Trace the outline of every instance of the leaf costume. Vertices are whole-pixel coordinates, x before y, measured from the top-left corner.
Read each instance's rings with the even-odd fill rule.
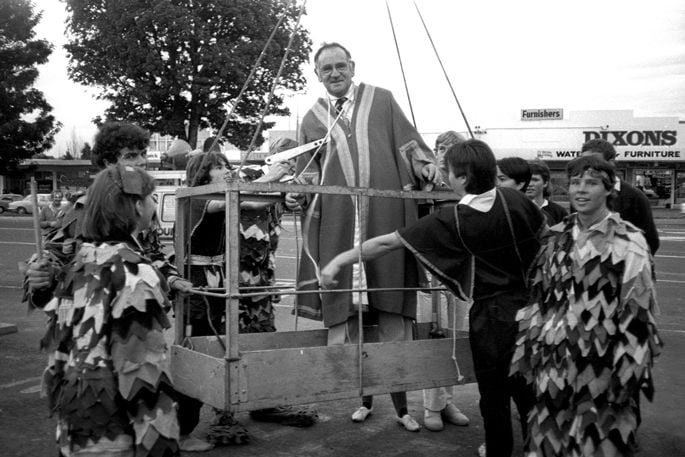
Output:
[[[510,372],[522,374],[535,388],[536,402],[528,418],[530,436],[527,447],[529,456],[609,456],[632,455],[636,428],[635,393],[641,389],[651,401],[654,391],[651,367],[663,344],[658,335],[654,317],[657,308],[650,250],[640,230],[614,213],[582,233],[574,214],[552,228],[531,270],[531,302],[517,314],[520,330]]]
[[[142,253],[142,249],[132,238],[130,244],[83,243],[73,262],[62,270],[54,298],[48,302],[44,309],[48,316],[48,330],[40,345],[49,352],[49,363],[44,375],[44,393],[48,394],[50,410],[58,415],[58,439],[61,452],[66,456],[88,455],[117,456],[177,456],[179,431],[174,400],[175,394],[170,374],[168,349],[162,332],[171,326],[165,313],[170,309],[167,283],[161,274]]]

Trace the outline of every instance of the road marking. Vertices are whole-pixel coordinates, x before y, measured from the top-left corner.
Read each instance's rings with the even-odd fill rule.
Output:
[[[0,288],[17,289],[23,289],[23,287],[21,286],[12,286],[0,285]]]
[[[2,389],[14,387],[18,385],[25,384],[31,382],[39,381],[43,378],[40,376],[36,377],[33,377],[5,384],[0,385],[0,389]]]
[[[14,241],[12,242],[4,241],[0,241],[0,244],[4,244],[19,245],[34,245],[35,247],[35,243],[33,242],[18,242]]]
[[[663,329],[659,328],[661,329],[658,329],[659,333],[666,332],[677,333],[681,333],[685,334],[685,330],[679,330]]]
[[[671,280],[657,279],[657,284],[660,283],[670,283],[685,284],[685,281],[673,280]]]
[[[27,388],[20,391],[21,394],[28,394],[39,393],[41,390],[41,386],[39,383],[38,385]]]
[[[4,227],[0,227],[0,230],[12,230],[29,231],[33,231],[33,228],[18,228]]]
[[[671,255],[657,255],[654,257],[661,258],[672,258],[685,259],[685,256]]]

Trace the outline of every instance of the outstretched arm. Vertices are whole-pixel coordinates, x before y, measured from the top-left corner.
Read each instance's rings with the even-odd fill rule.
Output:
[[[404,246],[403,245],[396,233],[396,232],[378,236],[365,241],[361,246],[361,257],[362,261],[367,261],[376,259],[383,256],[388,253]],[[325,266],[321,271],[321,286],[324,288],[330,288],[335,286],[339,283],[335,278],[341,269],[346,266],[356,263],[359,258],[359,245],[338,255]]]

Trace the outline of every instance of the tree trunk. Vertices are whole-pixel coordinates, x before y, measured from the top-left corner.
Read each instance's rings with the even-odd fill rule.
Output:
[[[194,103],[191,105],[191,109],[188,128],[188,142],[194,150],[197,146],[198,133],[200,121],[200,112],[198,104]]]

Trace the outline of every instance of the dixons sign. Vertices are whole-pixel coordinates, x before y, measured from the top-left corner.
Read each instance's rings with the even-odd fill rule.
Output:
[[[628,161],[678,161],[685,160],[684,150],[678,146],[678,130],[666,130],[656,129],[652,130],[640,129],[633,130],[582,130],[582,142],[573,140],[569,143],[574,145],[570,148],[552,148],[544,150],[537,150],[537,157],[541,159],[554,160],[570,160],[581,155],[579,145],[593,139],[602,139],[606,140],[615,146],[617,154],[617,160]]]
[[[615,146],[673,146],[677,141],[677,130],[634,130],[630,131],[624,130],[608,130],[606,131],[583,131],[584,138],[584,142],[594,139],[600,138],[608,141]]]

